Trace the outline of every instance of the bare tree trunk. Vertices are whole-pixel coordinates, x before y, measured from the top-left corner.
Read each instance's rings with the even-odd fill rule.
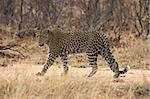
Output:
[[[23,14],[22,16],[23,9],[23,5],[24,1],[22,0],[21,0],[20,9],[20,18],[18,26],[18,30],[21,30],[22,28]]]

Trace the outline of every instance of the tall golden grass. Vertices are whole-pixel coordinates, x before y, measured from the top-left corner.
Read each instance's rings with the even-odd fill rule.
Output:
[[[77,77],[69,76],[71,75],[64,77],[52,76],[39,77],[25,73],[18,73],[16,72],[14,77],[10,77],[6,79],[5,78],[1,79],[0,84],[0,99],[148,99],[150,96],[150,85],[147,79],[143,78],[143,81],[137,82],[135,81],[130,83],[128,82],[112,82],[111,80],[107,78],[103,79],[96,77],[91,78],[87,79],[82,77]]]

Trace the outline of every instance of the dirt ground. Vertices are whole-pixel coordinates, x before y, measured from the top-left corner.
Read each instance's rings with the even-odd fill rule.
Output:
[[[43,65],[39,65],[29,64],[17,63],[19,64],[14,64],[13,66],[3,67],[0,68],[0,78],[4,78],[6,79],[8,77],[13,77],[17,76],[14,74],[20,74],[31,75],[31,76],[36,74],[37,72],[41,71],[41,70],[43,67]],[[146,79],[147,79],[148,82],[150,82],[150,71],[148,70],[131,69],[127,72],[127,73],[123,75],[124,76],[120,78],[121,80],[121,81],[130,83],[135,82],[142,81]],[[98,71],[92,78],[102,79],[106,79],[106,78],[110,79],[110,82],[113,78],[113,74],[111,70],[109,68],[99,67]],[[84,68],[69,67],[69,70],[68,75],[74,77],[84,77],[84,75],[88,73],[88,71],[89,73],[91,69],[90,67]],[[62,69],[55,65],[56,66],[52,66],[48,71],[44,77],[58,76],[59,78],[60,74],[60,73]]]

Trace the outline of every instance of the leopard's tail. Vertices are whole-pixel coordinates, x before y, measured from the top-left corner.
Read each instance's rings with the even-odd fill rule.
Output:
[[[130,68],[129,64],[128,66],[127,64],[122,71],[121,69],[119,72],[121,74],[125,74]]]
[[[120,71],[114,74],[114,78],[118,78],[119,76],[122,77],[124,76],[120,76],[120,74],[124,74],[129,71],[130,67],[129,65],[126,65],[123,70],[118,70]]]

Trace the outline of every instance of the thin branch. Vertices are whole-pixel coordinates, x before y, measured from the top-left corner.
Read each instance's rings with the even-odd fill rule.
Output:
[[[18,44],[11,44],[13,45],[9,45],[1,46],[0,44],[0,50],[7,50],[12,48],[18,46]]]
[[[13,49],[9,49],[20,54],[23,58],[28,57],[23,54],[23,53],[18,50]]]
[[[11,50],[18,53],[25,58],[26,57],[28,56],[26,56],[21,52],[18,50],[13,48],[19,47],[25,50],[28,50],[20,45],[16,44],[7,44],[9,45],[0,46],[0,50]]]

